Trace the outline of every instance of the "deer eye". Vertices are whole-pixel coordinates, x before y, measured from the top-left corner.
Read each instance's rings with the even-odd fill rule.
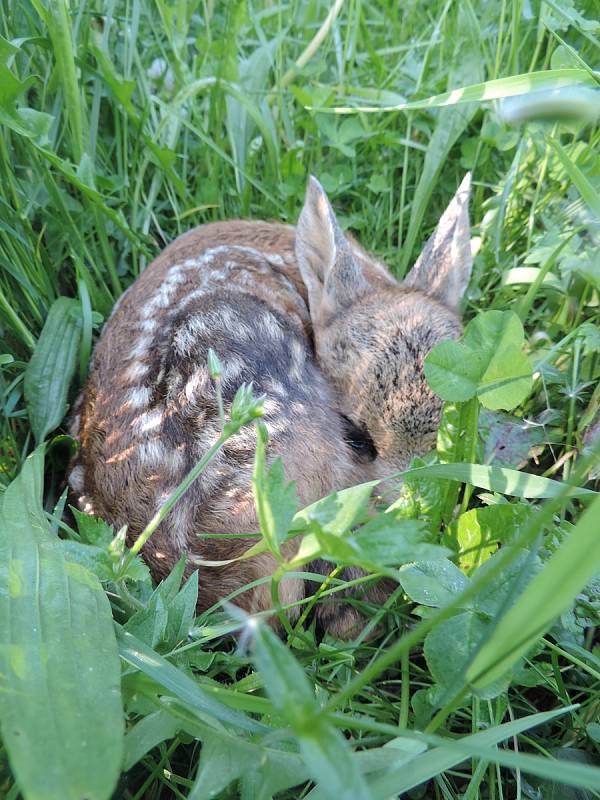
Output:
[[[341,415],[344,427],[344,439],[350,446],[360,461],[373,461],[378,456],[377,451],[373,441],[366,429],[354,422],[344,415]]]

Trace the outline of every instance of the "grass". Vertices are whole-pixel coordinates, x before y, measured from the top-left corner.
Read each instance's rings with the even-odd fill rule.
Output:
[[[198,798],[405,797],[453,800],[600,797],[600,652],[597,639],[600,608],[597,495],[567,494],[568,485],[594,489],[600,402],[599,266],[600,131],[592,121],[556,118],[509,124],[510,113],[527,114],[527,99],[484,101],[478,89],[450,105],[413,103],[405,110],[331,114],[332,108],[396,106],[484,82],[551,70],[578,69],[578,83],[592,90],[599,80],[600,30],[594,1],[515,0],[347,3],[127,0],[67,4],[64,0],[6,0],[0,22],[0,482],[5,492],[0,544],[2,666],[0,791],[5,797]],[[193,619],[196,586],[176,573],[153,596],[143,566],[101,523],[64,518],[64,476],[71,445],[64,435],[25,460],[61,419],[84,379],[92,342],[117,298],[168,240],[198,223],[242,216],[296,222],[309,171],[319,176],[343,222],[400,277],[406,272],[467,169],[475,179],[471,214],[479,244],[464,318],[488,326],[487,312],[514,312],[522,324],[533,375],[510,415],[449,396],[436,457],[408,478],[397,511],[405,554],[398,551],[399,533],[384,541],[390,561],[363,546],[360,563],[401,578],[397,590],[383,607],[364,609],[379,637],[317,642],[309,618],[280,641],[259,626],[250,644],[223,636],[241,623],[230,606]],[[347,519],[340,538],[362,539],[365,494],[357,490],[343,499]],[[277,552],[279,532],[264,531],[260,546]],[[343,589],[335,568],[320,594]],[[282,502],[265,477],[263,502]],[[500,98],[517,85],[511,80],[496,90]],[[494,464],[500,471],[477,471],[476,464]],[[451,559],[440,558],[440,544],[450,548]],[[593,90],[583,105],[599,102]]]

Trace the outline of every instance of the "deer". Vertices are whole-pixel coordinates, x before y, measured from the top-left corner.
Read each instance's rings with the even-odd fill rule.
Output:
[[[279,456],[303,506],[357,483],[388,478],[434,447],[442,405],[425,380],[423,362],[436,343],[462,335],[460,307],[472,271],[469,212],[470,176],[466,175],[408,275],[401,281],[341,228],[321,183],[311,176],[297,227],[277,222],[238,220],[206,223],[178,237],[160,253],[119,299],[95,346],[86,383],[71,429],[81,444],[68,481],[81,510],[98,515],[118,529],[125,525],[130,545],[190,470],[219,438],[220,416],[207,359],[211,347],[223,364],[220,385],[226,415],[241,384],[249,382],[264,399],[264,422],[269,432],[268,464]],[[199,569],[198,613],[212,607],[234,592],[236,605],[251,614],[273,609],[269,583],[246,586],[273,573],[278,564],[270,552],[239,560],[254,542],[258,524],[251,486],[257,433],[253,424],[229,439],[143,547],[142,554],[155,580],[162,580],[184,556],[188,572]],[[316,604],[317,623],[334,636],[350,639],[364,622],[355,607],[342,599]],[[311,593],[310,583],[290,574],[279,585],[280,602],[291,607]],[[370,602],[381,603],[391,592],[390,578],[371,584],[365,594]],[[319,575],[328,575],[332,566],[318,559],[308,569]],[[298,546],[295,538],[284,542],[283,551],[290,558]],[[349,566],[341,575],[350,579],[361,571]],[[198,534],[228,534],[236,536],[204,537]]]

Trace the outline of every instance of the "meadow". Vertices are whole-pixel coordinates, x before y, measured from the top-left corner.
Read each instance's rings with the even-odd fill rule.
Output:
[[[361,0],[258,2],[247,0],[1,0],[0,22],[0,796],[8,799],[81,800],[191,798],[386,800],[397,797],[443,800],[584,800],[600,796],[600,327],[600,71],[600,17],[596,0]],[[427,378],[445,404],[436,450],[412,464],[391,508],[368,512],[372,485],[358,486],[303,510],[258,448],[255,485],[260,523],[256,546],[281,561],[271,587],[283,634],[277,637],[263,619],[244,619],[230,601],[196,617],[197,578],[182,581],[182,564],[156,588],[140,556],[141,542],[128,549],[124,532],[68,508],[65,473],[77,445],[67,434],[65,418],[85,380],[92,347],[116,300],[167,242],[197,224],[233,217],[297,221],[309,173],[319,177],[342,223],[400,279],[407,272],[467,170],[473,171],[471,217],[476,257],[464,308],[465,337],[437,348],[427,362]],[[339,571],[348,563],[370,571],[358,584],[390,575],[398,588],[380,608],[354,600],[369,623],[354,641],[316,635],[312,605],[346,588]],[[332,571],[292,627],[278,599],[277,582],[318,555],[330,561]],[[223,432],[223,440],[260,417],[261,403],[246,386]],[[279,545],[289,534],[303,536],[310,558],[284,562]]]

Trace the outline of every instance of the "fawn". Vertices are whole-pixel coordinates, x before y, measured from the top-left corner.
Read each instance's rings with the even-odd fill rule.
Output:
[[[224,365],[221,385],[226,411],[242,382],[253,382],[255,393],[265,394],[265,421],[269,431],[269,459],[282,455],[287,478],[295,480],[300,501],[304,506],[334,491],[397,472],[434,445],[442,403],[429,388],[423,374],[423,360],[435,343],[461,335],[459,305],[467,286],[472,265],[468,208],[471,179],[467,174],[406,280],[400,282],[341,229],[319,181],[311,177],[297,227],[259,221],[233,221],[204,224],[181,236],[164,249],[119,300],[95,348],[81,407],[72,426],[82,445],[69,480],[81,508],[119,527],[126,524],[132,542],[190,469],[218,438],[220,425],[214,389],[207,366],[207,350],[212,347]],[[142,553],[156,580],[166,576],[183,554],[189,558],[188,571],[195,569],[194,557],[219,562],[238,557],[256,541],[251,538],[201,538],[198,533],[252,533],[258,529],[251,486],[256,430],[249,425],[227,443],[147,542]],[[233,591],[273,572],[277,562],[267,553],[218,568],[199,565],[199,611],[208,608]],[[319,623],[335,635],[347,638],[361,621],[350,603],[318,605]],[[239,594],[234,602],[249,612],[271,609],[269,582]],[[282,603],[292,603],[308,594],[303,580],[290,577],[279,586]],[[380,601],[390,589],[384,582],[369,589],[371,600]],[[332,568],[319,560],[308,569],[326,575]]]

